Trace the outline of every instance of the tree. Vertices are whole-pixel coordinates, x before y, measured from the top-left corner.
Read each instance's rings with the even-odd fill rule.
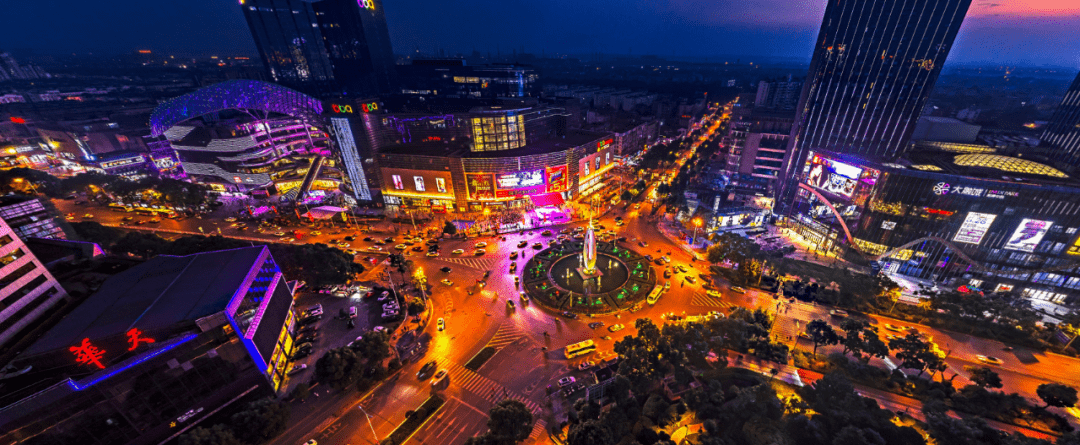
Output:
[[[233,414],[230,424],[239,439],[250,444],[257,444],[262,443],[280,434],[287,428],[290,415],[290,410],[287,404],[272,398],[266,398],[249,403],[244,410]]]
[[[872,429],[866,428],[862,428],[852,425],[847,425],[838,432],[832,442],[833,445],[885,445],[886,441],[882,438],[880,434]]]
[[[633,199],[634,195],[628,190],[624,190],[620,196],[621,201],[629,201]]]
[[[610,430],[598,420],[592,420],[572,425],[568,432],[566,445],[611,445],[615,443],[612,437]]]
[[[890,348],[897,351],[896,357],[901,360],[900,367],[919,370],[919,377],[928,369],[934,370],[941,369],[944,364],[944,360],[932,351],[929,344],[921,338],[919,334],[910,332],[907,336],[890,340],[889,345]]]
[[[670,406],[666,400],[659,394],[653,393],[646,401],[642,409],[642,415],[651,419],[658,425],[666,425],[670,419]]]
[[[499,402],[489,410],[488,428],[494,437],[515,443],[525,440],[531,432],[533,421],[532,414],[521,401],[510,399],[506,399]]]
[[[358,356],[353,350],[347,347],[343,347],[329,350],[317,360],[315,368],[316,376],[320,382],[327,384],[337,389],[341,389],[355,382],[362,374],[363,370]]]
[[[456,226],[450,221],[449,220],[445,222],[443,229],[443,234],[447,234],[452,236],[456,234],[458,230]]]
[[[200,427],[196,427],[192,429],[180,436],[178,441],[179,445],[244,445],[244,443],[237,439],[231,430],[224,424],[218,424],[208,428]]]
[[[1047,404],[1041,408],[1046,408],[1051,406],[1058,407],[1070,407],[1075,406],[1078,400],[1077,390],[1069,386],[1056,383],[1045,383],[1039,385],[1036,390],[1036,394]]]
[[[77,238],[82,240],[99,244],[102,247],[107,249],[122,237],[123,233],[121,230],[111,227],[105,226],[99,223],[91,221],[85,221],[81,222],[74,222],[70,224],[74,231]]]
[[[128,232],[113,244],[112,249],[115,252],[128,253],[146,259],[165,252],[169,246],[167,241],[154,234],[139,232]]]
[[[806,324],[806,332],[813,343],[813,354],[816,355],[816,351],[819,345],[834,345],[839,343],[839,336],[831,326],[825,321],[820,319],[816,319]]]
[[[999,375],[988,367],[966,367],[966,370],[970,372],[971,374],[970,380],[976,385],[982,388],[1002,388],[1003,384]]]

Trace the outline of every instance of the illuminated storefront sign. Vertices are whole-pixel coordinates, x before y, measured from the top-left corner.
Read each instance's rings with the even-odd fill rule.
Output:
[[[1070,255],[1080,255],[1080,237],[1078,237],[1072,244],[1066,252]]]
[[[334,113],[343,114],[354,114],[354,109],[352,105],[344,104],[331,104],[330,108]],[[362,112],[369,113],[378,110],[378,103],[375,102],[360,104],[359,108]]]
[[[604,140],[600,141],[597,142],[597,147],[598,151],[601,151],[610,148],[613,143],[613,138],[609,138]]]
[[[424,178],[421,176],[414,176],[413,178],[414,180],[415,190],[421,192],[426,191],[425,186]]]
[[[446,186],[445,179],[443,178],[436,178],[436,182],[437,190],[440,193],[446,193]]]
[[[854,166],[818,156],[814,156],[810,162],[810,169],[807,179],[807,184],[818,189],[847,198],[851,198],[858,180],[863,173],[863,169]]]
[[[497,180],[498,188],[503,189],[515,189],[540,185],[544,184],[543,174],[543,170],[534,170],[530,171],[524,171],[511,173],[499,174]]]
[[[404,189],[404,185],[402,179],[400,175],[392,175],[393,185],[394,183],[394,188],[397,190],[402,190]]]
[[[953,241],[971,244],[979,244],[996,218],[996,214],[990,214],[974,212],[969,212],[957,233],[953,238]]]
[[[481,174],[466,174],[466,182],[468,194],[470,199],[479,200],[493,200],[495,197],[495,190],[493,176],[492,174],[483,173]]]
[[[950,184],[943,182],[939,182],[933,186],[933,192],[935,195],[942,196],[948,194],[951,188]]]
[[[363,9],[368,9],[366,10],[374,11],[375,9],[375,0],[357,0],[358,5]]]
[[[569,181],[568,169],[566,165],[554,167],[546,167],[546,174],[547,192],[562,192],[569,189],[568,183]]]
[[[351,105],[347,105],[331,104],[331,110],[335,113],[349,113],[349,114],[353,113],[353,109]]]
[[[372,102],[370,103],[365,103],[360,105],[361,110],[365,113],[369,113],[378,110],[378,106],[377,102]]]
[[[894,221],[886,221],[882,223],[881,228],[884,230],[894,230],[898,224]]]
[[[1049,221],[1037,220],[1024,218],[1004,245],[1005,249],[1022,251],[1032,253],[1045,235],[1053,223]]]

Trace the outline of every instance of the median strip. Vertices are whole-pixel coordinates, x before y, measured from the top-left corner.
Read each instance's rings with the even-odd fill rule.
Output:
[[[380,442],[380,445],[399,445],[404,443],[410,439],[419,428],[446,402],[435,394],[429,398],[415,410],[408,413],[406,420],[399,425],[386,439]]]

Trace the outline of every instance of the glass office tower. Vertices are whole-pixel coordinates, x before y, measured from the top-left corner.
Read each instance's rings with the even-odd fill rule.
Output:
[[[317,97],[375,95],[389,91],[394,75],[394,62],[385,17],[379,0],[244,0],[240,3],[263,62],[271,78],[276,82]]]
[[[972,0],[829,0],[800,100],[793,142],[795,148],[782,173],[786,184],[780,202],[789,202],[796,183],[797,168],[805,164],[807,152],[821,150],[889,160],[903,153]]]
[[[1041,139],[1049,159],[1064,163],[1063,167],[1071,171],[1076,171],[1080,164],[1080,75],[1078,75],[1070,86],[1062,101],[1055,111],[1042,135]]]

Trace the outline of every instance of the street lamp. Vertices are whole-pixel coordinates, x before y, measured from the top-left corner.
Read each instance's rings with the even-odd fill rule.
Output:
[[[357,408],[361,410],[365,416],[370,428],[371,428],[373,435],[375,438],[378,444],[379,440],[376,433],[370,420],[371,416],[364,410],[362,406],[358,405],[357,404]]]
[[[693,223],[695,227],[694,234],[693,239],[692,237],[691,248],[696,242],[696,235],[698,228],[702,227],[703,223],[703,220],[699,217],[693,219]]]

